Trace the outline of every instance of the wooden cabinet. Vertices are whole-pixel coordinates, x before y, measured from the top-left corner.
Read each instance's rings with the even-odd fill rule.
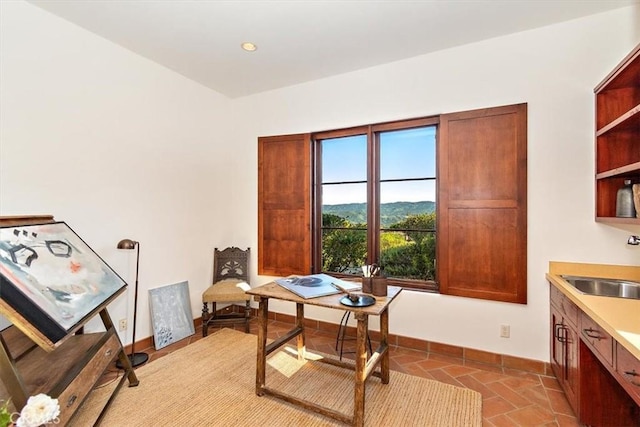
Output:
[[[551,351],[551,367],[580,423],[591,426],[640,426],[640,361],[615,340],[601,325],[584,312],[556,287],[552,284],[550,289]]]
[[[640,404],[640,360],[634,357],[631,353],[618,343],[616,343],[616,372],[620,378],[622,386],[626,389],[639,406]]]
[[[624,186],[624,181],[628,179],[635,183],[640,183],[640,44],[595,88],[596,114],[595,144],[596,154],[596,221],[601,222],[632,224],[640,224],[640,218],[616,218],[616,203],[617,191]]]
[[[576,409],[578,405],[578,352],[579,336],[577,332],[577,323],[579,310],[574,304],[553,286],[551,286],[551,365],[555,375],[563,389],[571,406]]]
[[[633,398],[621,384],[619,379],[607,362],[600,357],[601,353],[595,348],[590,346],[589,342],[581,339],[579,345],[579,408],[574,408],[581,425],[603,427],[640,426],[640,408]]]
[[[608,367],[612,367],[613,363],[614,339],[604,329],[584,313],[581,313],[581,330],[582,338],[589,346]]]

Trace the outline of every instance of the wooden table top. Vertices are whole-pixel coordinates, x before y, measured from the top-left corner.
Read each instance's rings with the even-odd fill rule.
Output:
[[[272,298],[304,304],[351,311],[364,313],[370,315],[380,315],[398,295],[402,289],[401,287],[391,286],[387,286],[387,296],[374,296],[376,303],[367,307],[353,307],[341,304],[340,299],[346,295],[342,293],[306,299],[301,297],[279,285],[275,282],[270,282],[246,291],[247,294],[253,295],[255,300],[262,298]],[[361,292],[350,292],[353,294],[366,295]]]

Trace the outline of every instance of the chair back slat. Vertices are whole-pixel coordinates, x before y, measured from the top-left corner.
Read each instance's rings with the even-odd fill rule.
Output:
[[[246,281],[248,284],[249,279],[248,262],[250,248],[243,250],[237,247],[232,246],[221,251],[216,248],[214,250],[214,264],[213,283],[226,279],[238,279]]]

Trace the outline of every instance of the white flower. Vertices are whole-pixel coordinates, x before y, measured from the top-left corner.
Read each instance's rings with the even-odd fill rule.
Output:
[[[42,393],[28,398],[27,404],[22,409],[19,419],[15,422],[17,427],[37,427],[46,424],[55,420],[60,413],[60,408],[57,399],[53,399],[47,395]]]

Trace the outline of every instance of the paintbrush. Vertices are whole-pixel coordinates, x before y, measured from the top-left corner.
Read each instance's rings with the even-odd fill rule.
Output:
[[[345,293],[349,299],[350,300],[355,303],[359,301],[360,296],[356,294],[351,293],[344,288],[339,285],[335,283],[331,283],[331,285],[342,293]]]

